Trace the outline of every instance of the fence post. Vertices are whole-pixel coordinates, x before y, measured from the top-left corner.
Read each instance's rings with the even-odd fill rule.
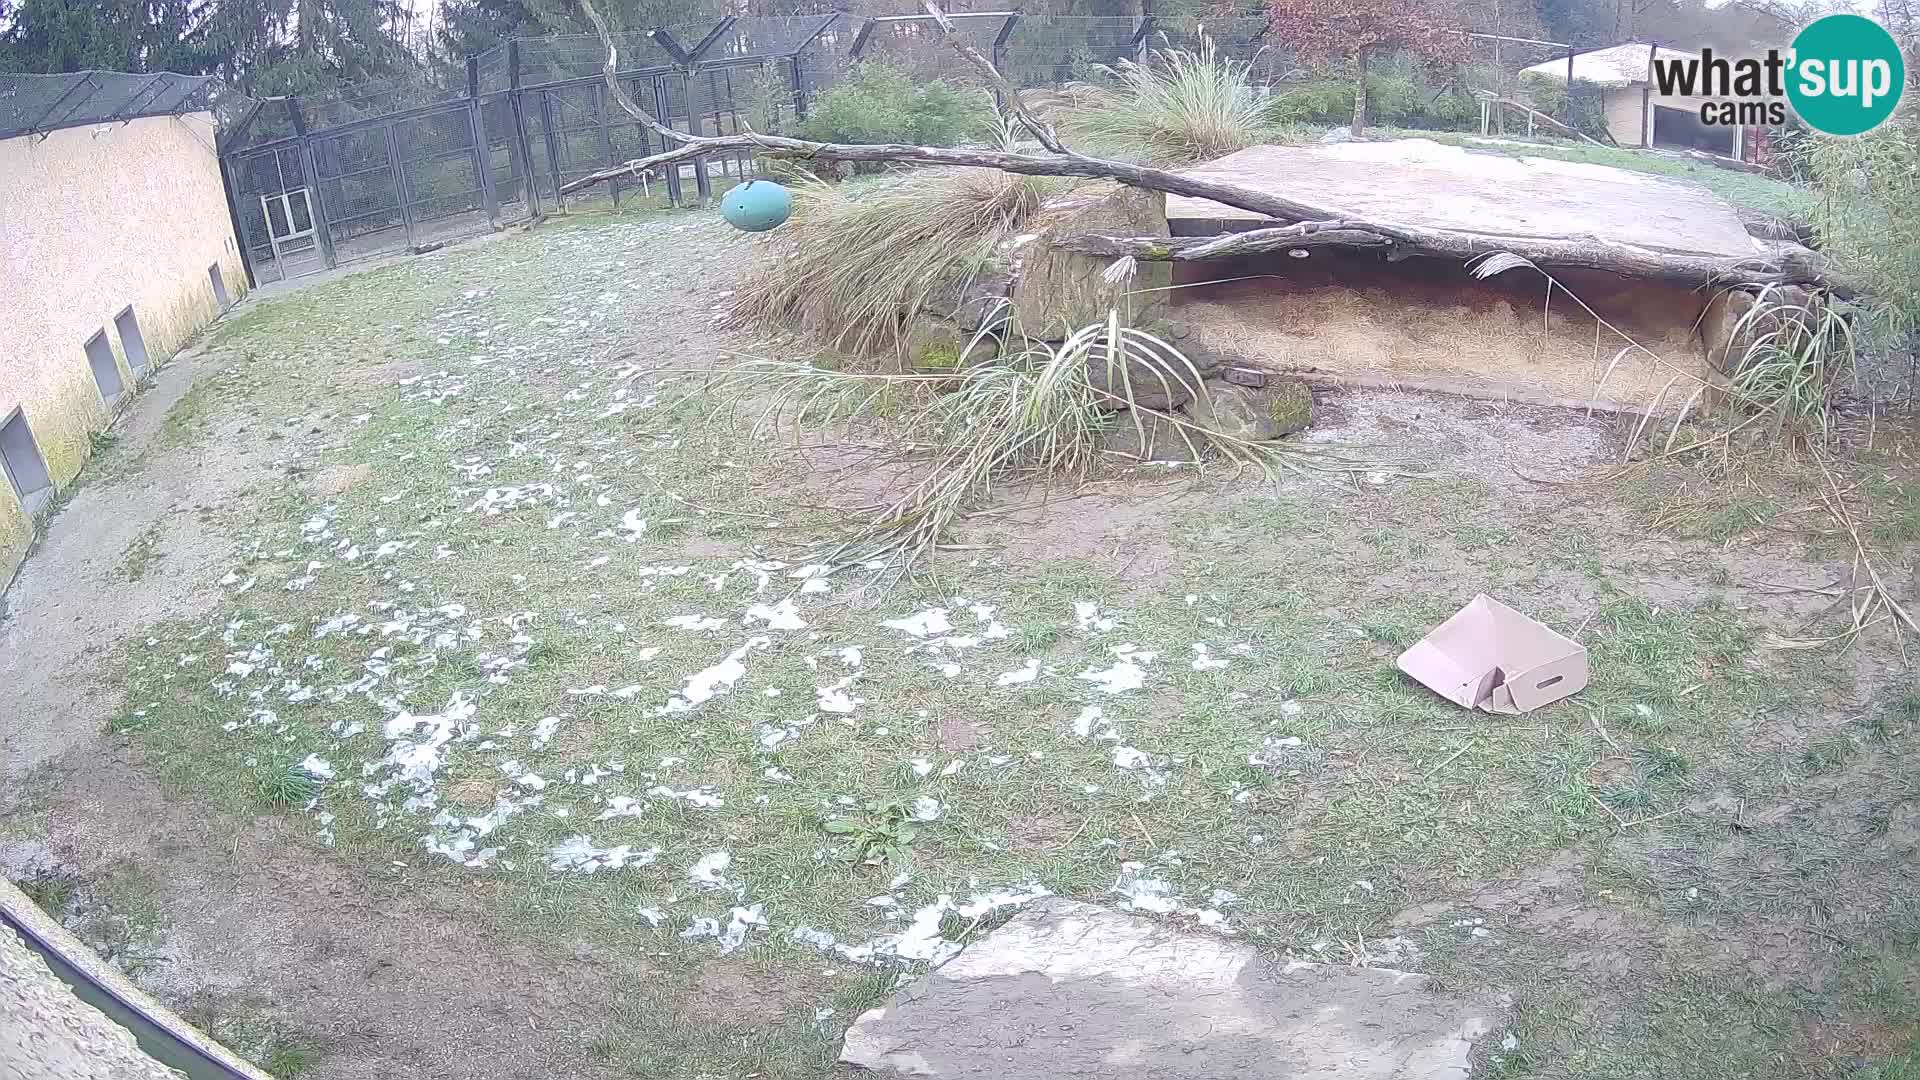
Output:
[[[795,119],[803,121],[807,118],[807,97],[803,72],[798,53],[788,58],[790,67],[793,93]]]
[[[389,123],[382,126],[388,160],[409,250],[418,247],[414,221],[405,174],[401,161],[394,124]]]
[[[466,108],[473,145],[477,184],[491,228],[499,228],[499,206],[493,180],[490,143],[486,136],[479,100],[478,73],[478,59],[470,57],[467,61],[467,95]]]
[[[1006,17],[992,44],[991,50],[993,68],[1005,76],[1005,47],[1020,17],[1020,13],[1016,11]],[[995,94],[996,109],[1005,109],[1005,103],[999,90],[996,87]]]
[[[609,94],[602,84],[593,84],[594,104],[599,124],[599,137],[602,154],[608,167],[611,168],[616,165],[611,143]],[[618,208],[620,191],[618,178],[609,181],[610,197],[614,206]]]
[[[517,38],[508,41],[509,87],[508,95],[509,109],[514,129],[510,146],[516,149],[521,171],[522,197],[528,205],[530,216],[537,217],[540,213],[540,202],[533,170],[530,140],[527,133],[523,100],[519,42]]]
[[[286,101],[289,117],[294,130],[303,174],[312,196],[308,201],[313,225],[325,265],[330,269],[337,265],[326,209],[323,189],[319,181],[316,157],[297,97],[289,96]]]
[[[1570,44],[1567,60],[1566,95],[1564,106],[1564,121],[1570,129],[1574,127],[1574,63],[1576,51]]]
[[[1151,50],[1149,41],[1155,25],[1155,18],[1150,12],[1142,16],[1129,45],[1133,60],[1137,63],[1147,63]]]
[[[542,89],[540,93],[540,107],[543,124],[543,138],[552,186],[552,194],[557,213],[566,213],[565,199],[561,192],[562,182],[558,145],[554,128],[554,118],[550,90]]]
[[[247,281],[249,291],[259,286],[249,244],[242,222],[236,185],[232,167],[235,160],[231,150],[217,159],[233,231]]]
[[[704,207],[710,203],[712,194],[710,180],[707,170],[708,159],[704,155],[693,157],[692,162],[695,172],[695,184],[699,206]],[[699,123],[693,108],[693,83],[691,77],[683,73],[681,77],[682,99],[685,106],[689,131],[697,133]]]
[[[669,103],[666,92],[666,75],[655,75],[654,81],[655,115],[666,128],[673,129],[673,122],[667,107]],[[664,170],[670,206],[681,206],[682,200],[680,166],[677,161],[668,164]],[[663,137],[662,144],[663,151],[673,148]]]

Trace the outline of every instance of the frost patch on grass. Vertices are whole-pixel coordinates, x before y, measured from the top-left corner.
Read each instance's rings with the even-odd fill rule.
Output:
[[[686,802],[693,807],[710,809],[724,806],[724,799],[708,787],[679,791],[660,785],[648,789],[647,794]]]
[[[1194,642],[1191,646],[1194,656],[1190,666],[1192,670],[1197,671],[1217,670],[1226,668],[1231,663],[1228,659],[1211,655],[1209,644],[1202,642]]]
[[[549,870],[556,872],[571,872],[593,874],[603,869],[616,870],[628,866],[646,866],[656,862],[661,850],[657,847],[637,851],[629,845],[607,848],[596,847],[589,836],[577,835],[553,847],[549,853]]]
[[[947,608],[929,608],[910,616],[882,622],[883,627],[900,630],[920,638],[924,638],[934,634],[945,634],[953,629]]]
[[[1116,694],[1142,688],[1145,684],[1146,671],[1142,665],[1151,663],[1157,656],[1157,652],[1140,649],[1132,644],[1124,644],[1111,649],[1117,660],[1113,666],[1104,670],[1090,669],[1081,673],[1077,678],[1093,683],[1100,689],[1109,694]]]
[[[723,928],[716,918],[698,917],[679,935],[683,939],[695,939],[705,937],[719,938],[721,956],[735,951],[744,943],[748,929],[754,926],[767,926],[762,904],[755,904],[748,907],[732,907],[727,925]]]
[[[1117,624],[1114,618],[1100,616],[1097,603],[1077,600],[1074,604],[1075,619],[1080,630],[1092,633],[1103,633],[1113,630]]]
[[[476,706],[464,692],[456,690],[441,713],[418,716],[405,711],[385,722],[383,732],[392,745],[382,761],[363,765],[363,774],[370,776],[384,768],[390,772],[380,783],[365,785],[363,790],[369,798],[380,799],[397,783],[410,784],[418,797],[431,796],[435,775],[444,763],[443,748],[457,737],[464,740],[477,737],[480,728],[466,723],[476,714]],[[424,738],[409,738],[422,729],[426,732]]]
[[[628,796],[616,796],[608,801],[604,810],[596,817],[595,821],[603,821],[620,817],[641,817],[645,812],[646,807],[644,801]]]
[[[858,679],[858,674],[847,676],[828,686],[817,688],[817,705],[820,710],[827,713],[844,715],[852,713],[864,699],[851,696],[848,692]]]
[[[754,636],[717,664],[688,676],[682,691],[671,698],[657,713],[664,714],[687,712],[717,695],[727,693],[746,673],[745,658],[753,650],[766,648],[771,640],[764,636]]]
[[[742,620],[742,625],[748,625],[757,620],[765,623],[768,630],[800,630],[806,628],[807,623],[799,617],[792,599],[787,598],[772,606],[757,604],[750,607],[746,612]]]
[[[950,895],[944,894],[915,912],[908,928],[897,934],[883,936],[861,945],[842,944],[830,932],[807,926],[796,927],[790,934],[791,940],[863,964],[878,964],[890,960],[898,962],[925,962],[936,967],[959,952],[962,944],[944,939],[939,930],[946,913],[952,912],[965,919],[978,920],[1002,908],[1017,908],[1054,893],[1043,885],[1031,883],[1023,886],[986,893],[976,893],[963,903],[955,903]]]

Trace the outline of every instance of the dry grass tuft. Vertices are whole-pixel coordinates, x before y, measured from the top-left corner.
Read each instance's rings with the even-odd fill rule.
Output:
[[[1165,165],[1197,163],[1282,137],[1282,130],[1269,119],[1269,101],[1259,95],[1249,80],[1250,66],[1218,54],[1210,38],[1196,51],[1172,49],[1157,53],[1152,64],[1123,61],[1111,70],[1120,84],[1114,88],[1086,85],[1072,88],[1070,105],[1060,118],[1061,132],[1109,154]]]
[[[830,347],[857,354],[897,353],[903,341],[905,324],[943,286],[978,274],[1004,242],[1012,237],[1045,199],[1065,186],[1054,178],[1017,176],[988,169],[918,169],[836,186],[808,176],[795,186],[795,211],[776,239],[780,250],[737,296],[732,315],[741,323],[772,331],[798,327],[819,336]]]
[[[913,482],[887,503],[860,508],[851,535],[821,559],[829,565],[860,565],[902,574],[940,547],[954,525],[980,508],[999,487],[1013,481],[1080,481],[1111,457],[1105,438],[1117,425],[1134,424],[1144,444],[1146,425],[1170,426],[1195,460],[1207,449],[1216,460],[1269,472],[1280,468],[1326,476],[1397,468],[1374,461],[1361,462],[1283,442],[1252,442],[1204,430],[1180,414],[1140,408],[1138,394],[1179,384],[1199,399],[1209,394],[1200,371],[1177,347],[1151,334],[1124,325],[1116,310],[1104,322],[1083,326],[1060,342],[1034,340],[1007,323],[1008,347],[998,361],[961,372],[956,390],[954,375],[836,371],[788,361],[756,360],[723,374],[719,398],[768,401],[759,423],[770,428],[877,418],[909,401],[893,443],[916,465]]]

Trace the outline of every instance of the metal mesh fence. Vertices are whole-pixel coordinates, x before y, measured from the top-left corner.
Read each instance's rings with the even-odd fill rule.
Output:
[[[221,103],[223,164],[242,239],[259,275],[269,279],[391,251],[421,247],[587,199],[638,200],[665,205],[700,198],[754,171],[749,153],[713,154],[564,194],[571,182],[669,148],[659,137],[619,109],[603,83],[604,45],[595,34],[515,39],[470,60],[460,84],[392,83],[359,85],[321,97]],[[809,15],[747,16],[614,35],[622,84],[637,102],[675,130],[706,136],[788,129],[859,64],[876,61],[902,69],[918,83],[939,79],[977,87],[982,80],[925,15],[869,16],[825,11]],[[1169,49],[1211,50],[1247,66],[1250,80],[1277,95],[1314,81],[1351,77],[1301,63],[1284,42],[1270,40],[1261,17],[1217,19],[1065,16],[953,10],[954,33],[990,57],[1011,82],[1024,88],[1108,80],[1123,62],[1149,63]],[[1497,57],[1480,56],[1444,92],[1457,96],[1469,124],[1478,98],[1516,93],[1523,85],[1514,72],[1551,55],[1553,49],[1505,43]],[[21,113],[19,78],[0,76],[0,120]],[[1571,115],[1592,107],[1577,87],[1542,111]],[[44,113],[59,97],[35,85],[32,112]],[[117,76],[131,97],[151,76]]]
[[[211,110],[215,83],[213,76],[193,77],[164,72],[144,75],[94,71],[52,75],[0,75],[0,139],[82,125]]]

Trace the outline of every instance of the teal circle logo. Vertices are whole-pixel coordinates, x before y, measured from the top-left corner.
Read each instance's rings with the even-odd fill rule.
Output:
[[[1849,13],[1822,17],[1801,30],[1793,41],[1786,95],[1798,116],[1814,130],[1832,135],[1849,136],[1868,132],[1888,119],[1900,101],[1906,78],[1905,65],[1897,43],[1888,31],[1871,19]]]

